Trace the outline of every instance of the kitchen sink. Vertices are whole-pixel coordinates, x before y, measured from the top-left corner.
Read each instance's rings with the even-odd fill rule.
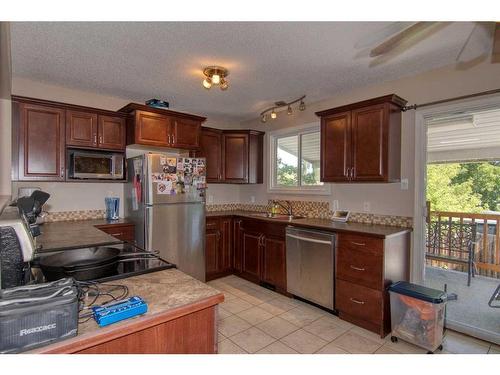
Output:
[[[281,220],[286,220],[290,221],[296,219],[305,218],[302,216],[290,215],[280,214],[260,213],[257,213],[253,214],[248,215],[250,216],[259,217],[272,219]]]

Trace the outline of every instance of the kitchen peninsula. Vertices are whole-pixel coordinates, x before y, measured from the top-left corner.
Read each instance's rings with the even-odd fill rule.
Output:
[[[224,296],[217,290],[191,277],[176,269],[170,269],[123,279],[116,282],[129,288],[129,296],[140,295],[148,304],[148,312],[144,315],[102,328],[92,319],[78,325],[78,336],[33,350],[27,353],[47,353],[58,354],[67,353],[90,354],[101,354],[178,353],[191,353],[204,354],[217,353],[216,322],[217,305],[224,301]]]

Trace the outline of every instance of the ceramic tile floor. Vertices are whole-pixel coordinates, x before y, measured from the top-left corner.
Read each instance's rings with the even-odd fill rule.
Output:
[[[232,275],[227,277],[208,282],[208,284],[224,293],[226,301],[219,305],[218,318],[218,349],[220,354],[244,354],[248,353],[269,354],[297,354],[301,353],[336,354],[358,353],[363,354],[409,354],[426,353],[425,350],[400,340],[396,343],[392,343],[389,336],[383,339],[371,332],[348,323],[329,313],[301,301],[291,299]],[[442,353],[475,354],[500,354],[500,346],[496,345],[448,330],[445,335]]]

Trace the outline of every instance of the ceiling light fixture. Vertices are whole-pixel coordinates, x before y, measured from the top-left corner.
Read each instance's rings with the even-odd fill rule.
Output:
[[[267,120],[267,115],[270,111],[270,117],[275,120],[277,117],[276,109],[284,107],[287,107],[287,114],[292,116],[293,112],[292,105],[300,102],[298,109],[303,112],[306,108],[304,101],[306,95],[304,95],[297,99],[290,101],[291,102],[278,101],[274,103],[274,106],[268,108],[260,113],[261,118],[261,122],[265,123]]]
[[[229,86],[228,82],[226,78],[229,74],[229,72],[226,68],[219,66],[208,66],[203,71],[205,78],[202,83],[206,89],[210,89],[214,85],[219,86],[221,90],[226,91]]]

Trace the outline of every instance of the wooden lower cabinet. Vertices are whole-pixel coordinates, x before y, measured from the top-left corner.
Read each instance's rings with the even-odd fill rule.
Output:
[[[97,228],[123,241],[131,242],[135,242],[135,225],[132,223],[118,223],[116,224],[112,223],[108,223],[110,224],[96,225],[96,229]]]
[[[262,247],[263,234],[258,232],[248,231],[243,230],[241,235],[242,257],[242,268],[241,275],[246,278],[250,280],[258,283],[260,280],[261,266],[260,268]]]
[[[387,238],[377,238],[366,235],[339,233],[337,238],[336,282],[335,305],[340,318],[379,334],[383,339],[391,330],[390,314],[390,308],[388,288],[392,282],[403,280],[407,281],[409,276],[409,252],[410,234],[407,232]]]
[[[286,224],[278,223],[270,223],[258,220],[236,218],[233,225],[234,230],[233,255],[234,253],[233,269],[236,274],[250,281],[257,283],[264,283],[275,288],[276,292],[286,293],[286,249],[285,232]]]
[[[261,281],[270,284],[283,291],[286,291],[286,241],[282,238],[270,236],[265,236],[263,240],[262,257]]]
[[[205,257],[206,277],[206,281],[227,275],[232,273],[232,221],[231,217],[223,217],[221,218],[207,218],[206,223]]]
[[[215,307],[211,307],[173,320],[137,331],[125,336],[121,337],[75,352],[77,354],[216,354],[215,319]]]

